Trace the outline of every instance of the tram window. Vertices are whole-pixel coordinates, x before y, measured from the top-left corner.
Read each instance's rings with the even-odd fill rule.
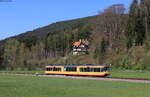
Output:
[[[52,71],[52,68],[46,68],[47,71]]]
[[[54,67],[53,70],[54,71],[61,71],[61,68]]]
[[[100,72],[100,68],[80,68],[80,72]]]
[[[109,68],[105,67],[106,68],[101,68],[101,72],[107,72]]]
[[[49,68],[49,71],[53,71],[53,68]]]
[[[65,66],[64,71],[72,72],[76,72],[77,70],[77,68],[75,67],[66,67]]]
[[[84,72],[84,68],[80,68],[80,72]]]
[[[51,68],[46,68],[47,71],[61,71],[61,68],[58,68],[55,67]]]
[[[94,68],[94,72],[100,72],[100,68]]]
[[[94,68],[90,68],[90,72],[94,72]]]
[[[80,68],[80,72],[90,72],[90,68]]]

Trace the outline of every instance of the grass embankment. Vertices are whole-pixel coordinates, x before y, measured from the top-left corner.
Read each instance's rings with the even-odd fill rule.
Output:
[[[110,72],[113,73],[109,76],[112,77],[126,78],[137,78],[150,79],[150,71],[135,71],[127,70],[123,71],[119,70],[121,71],[114,71]]]
[[[78,79],[74,79],[56,78],[49,78],[39,77],[11,76],[5,75],[7,76],[1,75],[0,76],[0,97],[149,97],[150,84],[138,83],[120,82],[108,81],[92,80]]]
[[[150,71],[139,71],[125,70],[112,70],[111,72],[112,74],[108,77],[112,77],[125,78],[137,78],[150,79]],[[38,71],[0,71],[0,73],[4,73],[19,74],[44,74],[44,70],[40,70]]]
[[[4,73],[15,74],[44,74],[44,70],[39,70],[37,71],[0,71],[0,73]]]

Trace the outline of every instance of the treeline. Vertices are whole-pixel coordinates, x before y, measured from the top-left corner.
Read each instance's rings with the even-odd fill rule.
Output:
[[[41,68],[47,64],[50,64],[50,60],[51,60],[57,57],[62,56],[62,57],[71,52],[72,47],[72,43],[75,41],[77,41],[80,39],[85,39],[89,40],[90,38],[92,28],[91,28],[90,24],[86,24],[82,23],[84,24],[80,24],[69,29],[64,29],[64,31],[55,33],[48,33],[44,41],[40,41],[36,36],[31,36],[26,38],[26,39],[19,41],[21,40],[13,39],[8,39],[5,44],[1,47],[0,48],[1,49],[0,56],[0,68],[2,69],[13,70],[17,69],[22,70],[31,70],[37,68]]]
[[[98,62],[98,63],[107,64],[112,64],[114,68],[129,69],[145,69],[150,70],[150,60],[149,62],[150,54],[149,55],[150,47],[150,1],[148,0],[140,0],[142,1],[137,0],[133,0],[133,1],[130,7],[128,15],[127,13],[126,15],[124,5],[120,4],[116,4],[109,7],[101,13],[95,22],[96,23],[95,34],[94,32],[95,37],[100,36],[100,38],[94,41],[97,43],[96,47],[94,51],[94,58],[99,61]]]
[[[149,41],[150,35],[150,1],[148,0],[141,0],[139,3],[138,0],[133,0],[133,2],[130,8],[128,20],[126,29],[125,33],[127,41],[126,44],[128,48],[131,48],[133,46],[137,46],[144,45],[144,44],[148,46],[150,46],[150,39]]]
[[[93,47],[95,47],[93,53],[93,58],[97,60],[97,64],[104,64],[106,59],[107,59],[107,56],[111,50],[112,51],[118,50],[122,48],[127,48],[124,45],[124,40],[126,40],[125,37],[124,32],[126,24],[128,17],[127,19],[127,14],[124,12],[126,11],[124,5],[122,4],[115,4],[111,6],[110,6],[104,10],[105,11],[99,13],[99,15],[95,21],[94,20],[95,27],[93,32],[93,37],[95,37],[95,40],[93,40],[93,43],[96,43],[95,45],[93,44]]]
[[[51,55],[52,53],[52,56],[64,56],[71,52],[72,50],[72,46],[73,42],[78,41],[81,39],[86,39],[88,40],[92,37],[90,37],[92,30],[92,28],[90,24],[79,24],[81,25],[77,25],[77,26],[70,29],[68,29],[58,33],[49,33],[46,39],[45,47],[47,54]]]

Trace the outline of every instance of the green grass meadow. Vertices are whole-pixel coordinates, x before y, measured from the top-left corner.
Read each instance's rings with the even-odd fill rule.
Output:
[[[31,71],[33,70],[29,71],[22,71],[16,70],[12,71],[4,70],[0,70],[0,73],[4,73],[17,74],[36,74],[36,73],[40,74],[44,74],[44,70],[37,70],[39,71],[35,70]]]
[[[150,79],[150,71],[141,71],[127,70],[114,70],[110,71],[111,73],[111,75],[107,77],[116,77],[121,78],[119,77],[124,78],[137,78]],[[4,73],[15,74],[44,74],[44,70],[39,70],[37,71],[38,70],[28,71],[16,71],[18,70],[14,71],[9,71],[3,70],[5,71],[1,70],[0,73]]]
[[[129,70],[125,71],[112,71],[110,76],[108,77],[118,77],[121,78],[119,77],[124,78],[137,78],[150,79],[150,71],[134,71]]]
[[[137,83],[123,82],[107,81],[93,80],[79,79],[75,79],[55,78],[50,78],[42,77],[34,76],[36,77],[22,76],[4,75],[0,75],[0,97],[150,97],[150,91],[149,93],[150,88],[150,84],[142,83]]]
[[[113,70],[109,72],[113,73],[108,77],[118,77],[121,78],[119,77],[124,78],[139,78],[150,79],[150,71],[140,71],[126,70]],[[3,70],[5,71],[0,71],[0,73],[4,73],[17,74],[44,74],[44,70],[35,71],[37,70],[29,71],[7,71]]]

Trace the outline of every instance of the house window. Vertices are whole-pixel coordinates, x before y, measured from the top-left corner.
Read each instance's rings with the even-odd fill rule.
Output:
[[[80,47],[84,47],[86,46],[82,44],[81,46],[80,44]]]

